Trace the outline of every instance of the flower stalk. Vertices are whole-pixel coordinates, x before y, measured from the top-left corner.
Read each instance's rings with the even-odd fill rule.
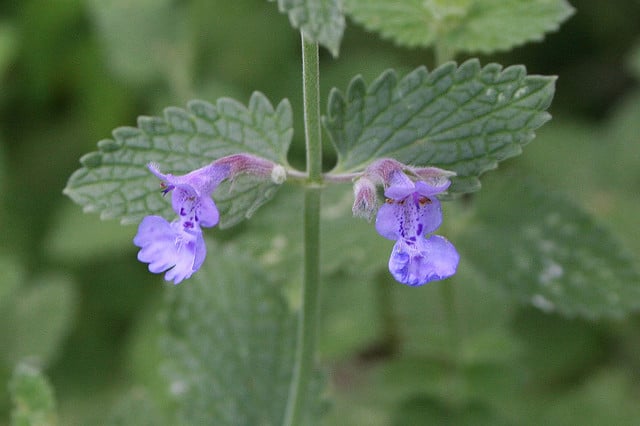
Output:
[[[304,197],[304,272],[301,296],[302,301],[299,313],[293,374],[283,425],[290,426],[304,424],[308,395],[316,359],[316,337],[318,329],[320,277],[319,269],[320,235],[320,210],[322,174],[322,153],[319,102],[319,88],[318,47],[317,43],[308,41],[302,34],[303,88],[307,175],[307,184]]]

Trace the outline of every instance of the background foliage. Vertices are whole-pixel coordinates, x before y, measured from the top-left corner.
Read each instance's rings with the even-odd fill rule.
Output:
[[[632,0],[572,0],[577,13],[543,41],[503,51],[533,38],[520,34],[496,54],[468,43],[484,40],[458,34],[436,49],[439,55],[481,53],[481,63],[524,64],[530,74],[558,74],[551,120],[520,157],[506,161],[484,178],[482,191],[445,205],[445,235],[460,246],[463,261],[454,280],[409,290],[392,282],[385,270],[390,245],[374,233],[371,224],[350,218],[351,189],[347,186],[330,189],[323,202],[323,314],[320,347],[332,401],[325,424],[411,424],[423,418],[458,424],[637,424],[640,389],[640,318],[637,313],[640,198],[637,189],[640,183],[638,145],[640,106],[640,3]],[[173,307],[177,300],[220,302],[221,294],[201,289],[195,279],[171,288],[135,260],[131,239],[136,229],[85,214],[61,193],[79,158],[121,125],[135,126],[137,115],[161,115],[165,105],[185,106],[192,97],[214,102],[221,97],[232,97],[247,105],[253,91],[261,91],[274,104],[287,97],[292,105],[294,130],[289,163],[303,164],[301,119],[299,37],[287,21],[305,25],[295,1],[142,1],[136,2],[79,0],[27,1],[0,4],[0,215],[2,234],[0,253],[0,384],[0,424],[8,424],[13,406],[16,425],[29,415],[51,420],[56,405],[60,424],[158,424],[185,393],[184,383],[164,379],[196,365],[218,381],[210,364],[171,365],[162,360],[184,348],[170,339],[202,331]],[[283,306],[294,304],[301,258],[299,192],[283,190],[251,219],[232,229],[210,233],[222,248],[214,266],[247,285],[258,276],[282,286],[284,297],[272,299],[265,307],[287,328],[290,320]],[[348,20],[338,58],[322,49],[322,97],[327,100],[332,86],[344,93],[356,73],[368,84],[390,67],[403,76],[422,65],[434,68],[434,51],[420,48],[404,49],[363,30],[370,18],[355,15]],[[455,291],[454,319],[440,296],[443,284]],[[557,285],[576,282],[575,297],[557,299]],[[237,278],[238,253],[257,264]],[[560,253],[563,265],[545,263],[544,253]],[[337,161],[326,139],[327,170]],[[567,7],[548,11],[551,17],[567,16]],[[242,344],[226,359],[244,359]],[[414,34],[392,34],[387,36],[398,43]],[[286,361],[286,354],[266,354],[264,359]],[[563,234],[567,224],[576,226],[579,232]],[[336,41],[329,37],[326,44],[337,54]],[[214,407],[230,414],[238,407]],[[193,405],[211,407],[206,401],[192,400]],[[248,286],[256,300],[262,290]],[[455,9],[447,21],[455,28]],[[196,407],[182,416],[198,416]],[[195,319],[218,322],[202,314]],[[260,373],[277,375],[276,367]]]

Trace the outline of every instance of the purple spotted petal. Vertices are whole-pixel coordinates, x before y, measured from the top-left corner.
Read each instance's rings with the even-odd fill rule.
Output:
[[[376,220],[376,229],[379,234],[388,239],[395,240],[401,238],[408,239],[414,237],[419,237],[436,230],[442,224],[442,214],[439,200],[435,198],[428,198],[420,196],[416,194],[412,194],[408,197],[400,201],[390,200],[379,208]]]
[[[417,208],[416,215],[418,216],[417,223],[416,235],[421,236],[425,235],[434,231],[442,224],[442,214],[440,201],[434,197],[429,198],[423,197],[417,197],[418,199],[416,204]]]
[[[399,239],[395,244],[389,260],[389,269],[394,278],[401,283],[411,286],[420,286],[432,281],[444,279],[455,274],[459,260],[459,256],[454,246],[443,237],[435,235],[427,239],[420,239],[416,242]]]
[[[197,227],[192,230],[186,230],[179,221],[167,222],[164,218],[157,216],[146,216],[140,224],[133,242],[137,246],[141,248],[138,254],[138,260],[149,264],[149,272],[158,273],[167,271],[164,278],[168,281],[173,281],[175,285],[190,277],[201,266],[206,254],[206,249],[201,230]]]

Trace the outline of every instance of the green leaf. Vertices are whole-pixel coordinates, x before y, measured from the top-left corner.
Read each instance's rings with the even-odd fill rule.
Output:
[[[11,365],[26,357],[31,357],[38,360],[41,365],[46,365],[52,361],[60,348],[63,339],[69,332],[74,316],[74,308],[76,300],[75,289],[65,276],[43,276],[31,286],[15,292],[15,298],[1,307],[0,314],[0,340],[3,344],[1,356],[6,364]]]
[[[462,251],[461,258],[473,262],[476,269],[504,289],[506,293],[521,301],[547,312],[557,312],[569,317],[578,316],[591,319],[602,317],[622,317],[640,309],[640,274],[630,254],[609,231],[596,223],[586,212],[563,197],[547,193],[532,185],[511,180],[491,191],[487,191],[479,198],[477,222],[472,225],[470,230],[455,241]]]
[[[449,192],[469,192],[477,190],[480,185],[478,177],[481,173],[496,167],[498,162],[521,153],[521,146],[531,141],[535,136],[534,130],[549,120],[550,116],[545,110],[549,107],[555,90],[555,77],[527,76],[524,66],[512,66],[503,70],[499,64],[489,64],[482,68],[475,58],[457,67],[455,63],[448,63],[429,73],[424,67],[419,67],[399,81],[394,70],[387,70],[367,88],[361,77],[353,78],[345,95],[335,89],[331,90],[325,124],[339,155],[335,172],[359,171],[378,158],[389,157],[417,166],[435,166],[457,172]]]
[[[309,40],[314,41],[324,46],[331,52],[334,57],[338,56],[340,44],[345,27],[345,21],[342,9],[342,4],[340,0],[278,0],[278,5],[280,12],[288,14],[291,25],[295,28],[299,29]]]
[[[209,251],[216,254],[209,257],[194,279],[183,285],[169,289],[169,303],[166,324],[168,335],[165,340],[166,352],[166,370],[171,380],[170,387],[179,405],[179,424],[207,424],[214,418],[218,424],[233,425],[253,425],[282,424],[291,378],[294,347],[295,325],[294,317],[281,294],[281,289],[266,278],[266,274],[254,260],[227,244],[223,249],[208,242]]]
[[[541,41],[545,33],[557,30],[560,24],[573,14],[574,10],[566,0],[429,0],[403,0],[390,2],[385,0],[345,0],[345,9],[350,16],[369,30],[380,32],[383,37],[391,39],[399,44],[411,47],[436,45],[448,52],[472,52],[489,53],[500,50],[506,50],[530,41]]]
[[[164,110],[164,117],[139,117],[137,128],[121,127],[113,131],[114,140],[102,140],[98,144],[99,151],[88,154],[81,159],[83,166],[71,176],[64,193],[84,207],[85,211],[100,212],[102,218],[119,218],[123,224],[136,222],[146,215],[157,214],[170,218],[174,216],[170,203],[162,197],[158,180],[147,170],[146,165],[152,161],[160,165],[162,171],[174,174],[184,174],[223,156],[242,152],[254,154],[282,164],[287,164],[286,156],[293,132],[291,105],[284,99],[275,109],[262,93],[254,92],[247,107],[229,98],[220,98],[215,105],[202,101],[189,101],[187,110],[171,107]],[[277,187],[273,182],[263,182],[242,175],[232,184],[224,182],[215,193],[221,215],[220,227],[229,227],[249,216],[273,195]]]
[[[19,363],[15,369],[9,385],[13,404],[12,419],[11,426],[52,426],[57,424],[57,416],[53,391],[48,381],[41,373],[38,369],[25,363]]]

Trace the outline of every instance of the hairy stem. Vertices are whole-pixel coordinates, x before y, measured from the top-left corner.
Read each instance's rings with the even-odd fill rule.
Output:
[[[302,35],[303,83],[305,133],[307,168],[307,185],[304,198],[304,270],[301,307],[299,313],[293,375],[285,415],[284,426],[304,425],[305,408],[309,399],[308,395],[316,360],[316,337],[318,325],[320,278],[319,270],[320,234],[320,211],[322,172],[322,155],[319,102],[318,44],[307,41]]]

